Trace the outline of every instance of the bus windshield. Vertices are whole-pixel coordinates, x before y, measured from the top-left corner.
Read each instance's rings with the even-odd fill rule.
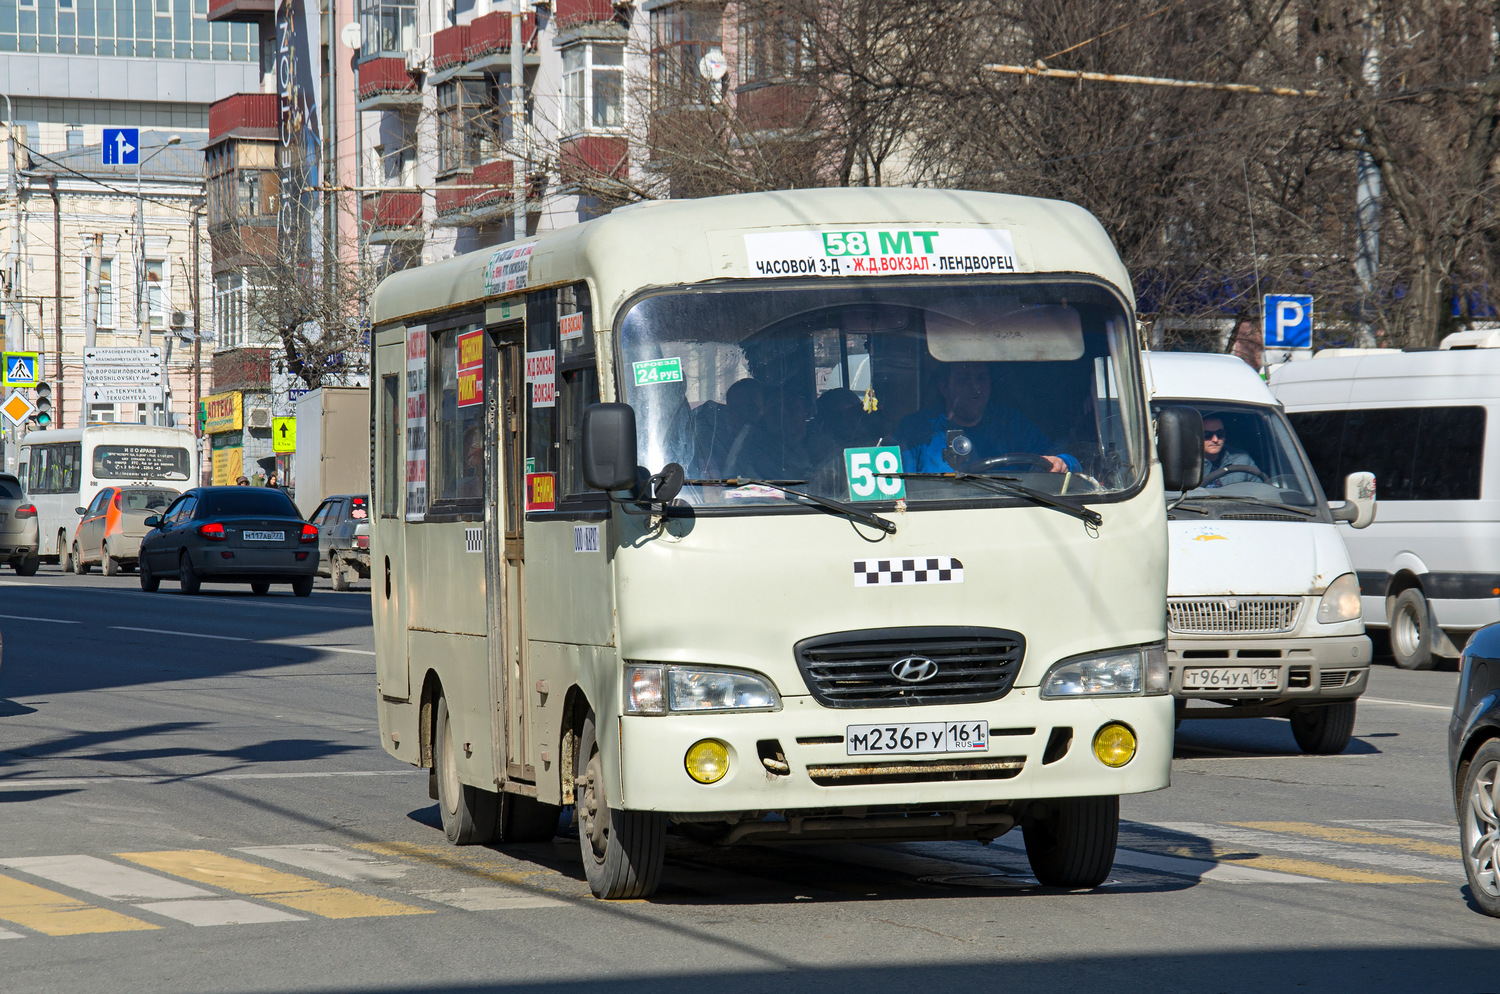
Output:
[[[881,281],[666,292],[641,299],[623,316],[620,333],[625,398],[636,411],[640,461],[651,473],[678,462],[690,480],[680,499],[698,506],[786,505],[787,495],[752,480],[792,484],[823,497],[846,501],[968,502],[996,500],[996,490],[973,476],[1013,482],[1046,494],[1086,498],[1133,489],[1146,473],[1143,405],[1136,391],[1134,335],[1125,305],[1115,293],[1100,284],[1063,281]]]
[[[1186,493],[1184,503],[1229,500],[1276,505],[1303,512],[1308,518],[1315,514],[1322,496],[1308,469],[1307,462],[1288,423],[1278,410],[1267,407],[1199,401],[1164,400],[1153,403],[1153,412],[1164,406],[1188,406],[1197,409],[1202,416],[1204,465],[1201,486]],[[1179,494],[1170,491],[1167,496],[1169,502],[1176,502]]]

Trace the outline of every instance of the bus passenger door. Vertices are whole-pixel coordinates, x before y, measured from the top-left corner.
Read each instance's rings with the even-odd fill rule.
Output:
[[[495,703],[494,737],[497,757],[504,756],[505,778],[535,783],[535,769],[529,762],[529,730],[526,647],[524,631],[524,503],[525,481],[524,327],[520,323],[491,330],[496,360],[486,368],[492,370],[488,405],[489,498],[486,509],[486,538],[487,600],[490,616],[491,680]]]
[[[409,609],[405,587],[404,508],[407,476],[404,439],[406,428],[405,394],[402,381],[407,362],[404,330],[396,342],[377,344],[375,379],[372,386],[376,443],[371,521],[374,543],[370,568],[371,594],[374,618],[378,693],[385,699],[400,701],[410,700],[407,618]]]

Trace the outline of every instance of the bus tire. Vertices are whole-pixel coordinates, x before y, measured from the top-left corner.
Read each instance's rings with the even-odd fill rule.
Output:
[[[141,589],[145,592],[156,592],[160,585],[160,579],[150,569],[146,559],[142,557],[139,561],[138,573]]]
[[[533,797],[514,793],[504,793],[502,797],[502,825],[501,840],[507,843],[526,843],[549,842],[557,833],[561,810],[559,806],[544,803]]]
[[[597,745],[594,715],[590,712],[585,719],[579,744],[575,782],[575,802],[579,825],[580,852],[588,882],[595,896],[602,899],[624,899],[651,896],[658,888],[665,858],[666,817],[662,813],[611,808],[606,797],[602,760]]]
[[[1074,889],[1095,888],[1106,880],[1113,864],[1119,829],[1119,796],[1059,798],[1049,803],[1051,810],[1045,817],[1032,819],[1023,823],[1023,836],[1028,860],[1035,876],[1044,886]]]
[[[188,553],[184,551],[180,553],[179,566],[179,580],[181,593],[187,595],[195,595],[199,593],[201,588],[201,582],[192,565]]]
[[[1391,651],[1397,667],[1409,670],[1427,670],[1433,668],[1435,662],[1432,652],[1432,620],[1425,597],[1419,588],[1408,588],[1397,595],[1392,606],[1388,632]]]
[[[71,560],[75,575],[87,575],[91,570],[91,566],[84,560],[77,542],[72,545]]]
[[[501,799],[499,794],[464,784],[459,780],[456,752],[445,697],[439,697],[436,712],[432,753],[438,788],[438,805],[445,835],[453,845],[483,845],[493,841],[498,831]]]
[[[1298,708],[1293,710],[1290,716],[1290,723],[1295,740],[1303,753],[1315,755],[1335,755],[1343,752],[1351,740],[1356,714],[1356,701],[1348,700],[1323,705]]]
[[[11,565],[17,575],[28,577],[36,574],[40,563],[40,557],[35,555],[24,558],[13,560]]]

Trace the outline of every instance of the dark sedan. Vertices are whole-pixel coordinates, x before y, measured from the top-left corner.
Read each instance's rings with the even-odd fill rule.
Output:
[[[1459,686],[1449,729],[1449,758],[1465,868],[1474,902],[1490,915],[1500,917],[1500,815],[1500,623],[1478,630],[1469,640],[1462,654]]]
[[[274,489],[227,486],[191,488],[159,515],[146,518],[145,524],[152,529],[141,542],[139,568],[141,588],[149,593],[157,590],[163,578],[177,578],[184,594],[196,594],[204,582],[248,583],[256,594],[265,594],[272,583],[289,582],[298,597],[310,596],[317,568],[318,529],[302,519],[293,502],[282,492]]]

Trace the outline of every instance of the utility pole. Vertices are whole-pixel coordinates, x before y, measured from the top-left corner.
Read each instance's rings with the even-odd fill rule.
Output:
[[[510,96],[512,127],[512,145],[515,150],[512,160],[512,186],[513,238],[520,239],[527,235],[527,161],[529,150],[522,137],[525,131],[524,84],[524,45],[522,39],[522,0],[511,0],[510,25]]]
[[[18,184],[18,164],[13,110],[9,94],[4,94],[6,106],[8,166],[6,188],[8,198],[13,210],[6,293],[7,299],[4,327],[4,348],[8,350],[16,348],[16,340],[22,326],[22,317],[19,301],[21,211]],[[3,466],[7,471],[14,472],[19,435],[16,426],[4,425],[0,427],[0,441],[4,441],[3,452]]]
[[[198,449],[201,450],[201,430],[197,412],[201,401],[201,340],[202,336],[200,302],[201,294],[200,224],[202,201],[194,201],[192,208],[192,257],[193,275],[191,283],[192,292],[191,299],[194,331],[192,369],[192,407],[189,415]]]
[[[1358,152],[1356,164],[1357,201],[1356,206],[1356,244],[1355,273],[1360,289],[1359,327],[1360,345],[1374,348],[1377,344],[1370,302],[1375,293],[1379,259],[1379,223],[1381,182],[1379,170],[1369,152]],[[1380,80],[1380,56],[1378,44],[1380,33],[1379,7],[1372,3],[1367,9],[1366,32],[1366,46],[1362,63],[1362,75],[1373,95],[1378,92]]]
[[[53,207],[54,233],[54,314],[55,318],[54,343],[55,354],[53,392],[57,399],[54,423],[58,428],[65,424],[65,393],[62,380],[63,370],[62,293],[62,250],[60,218],[60,202],[57,176],[54,172],[49,178],[49,186]]]

